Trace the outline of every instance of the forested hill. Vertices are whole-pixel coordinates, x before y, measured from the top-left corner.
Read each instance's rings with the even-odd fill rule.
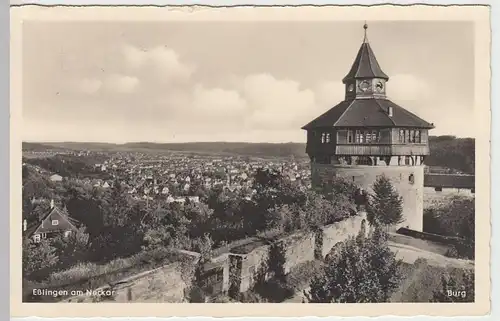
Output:
[[[437,166],[449,168],[466,173],[473,174],[475,173],[475,138],[457,138],[454,136],[432,136],[429,138],[430,146],[430,155],[426,161],[427,165],[432,166]]]
[[[44,146],[48,149],[54,148],[80,150],[109,151],[159,151],[166,150],[184,152],[191,152],[217,154],[230,154],[252,156],[287,157],[293,156],[298,158],[307,156],[305,152],[305,144],[301,143],[283,143],[279,144],[267,143],[210,142],[180,143],[154,143],[144,142],[120,144],[98,143],[85,143],[63,142],[61,143],[23,143],[23,150],[41,150]],[[427,164],[431,166],[436,166],[450,168],[467,173],[474,173],[475,155],[475,140],[472,138],[458,138],[454,136],[431,136],[429,139],[430,143],[431,155],[428,157]]]

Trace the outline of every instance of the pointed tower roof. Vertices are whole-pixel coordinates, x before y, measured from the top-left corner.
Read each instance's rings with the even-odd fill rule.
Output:
[[[367,37],[367,24],[365,23],[363,27],[365,30],[365,34],[363,42],[359,50],[355,60],[349,72],[343,79],[344,84],[350,79],[363,78],[379,78],[387,80],[390,78],[381,70],[373,51],[370,46]]]

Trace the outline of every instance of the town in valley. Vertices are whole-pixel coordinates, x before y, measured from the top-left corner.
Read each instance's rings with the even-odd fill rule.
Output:
[[[345,75],[335,87],[342,94],[325,109],[309,106],[285,110],[291,116],[283,135],[299,135],[304,142],[230,142],[233,135],[260,132],[244,126],[258,126],[244,119],[226,143],[215,139],[221,131],[235,125],[252,102],[258,105],[251,113],[252,121],[269,125],[264,106],[275,108],[264,100],[274,79],[268,75],[247,78],[242,89],[256,95],[246,101],[229,90],[210,90],[196,83],[193,91],[196,99],[190,101],[191,87],[185,86],[194,71],[179,64],[177,55],[163,47],[149,51],[124,46],[128,65],[120,72],[135,72],[137,76],[112,77],[102,81],[85,79],[77,86],[91,106],[113,91],[104,108],[93,113],[69,108],[42,118],[56,104],[47,104],[41,112],[32,107],[26,114],[32,123],[51,131],[72,122],[89,132],[68,131],[68,135],[93,135],[105,129],[100,143],[83,140],[45,140],[30,126],[32,140],[25,139],[22,146],[22,218],[19,222],[23,237],[23,302],[66,302],[319,303],[446,302],[475,302],[475,138],[449,134],[439,126],[441,119],[423,119],[415,103],[411,110],[390,97],[391,86],[403,81],[382,71],[392,61],[392,70],[413,65],[385,56],[384,64],[376,58],[373,42],[368,39],[368,23],[357,23],[355,44],[346,47],[350,53],[337,69]],[[123,122],[133,127],[151,116],[142,131],[122,130],[121,135],[139,135],[168,127],[157,120],[165,108],[188,102],[199,107],[225,97],[210,108],[231,107],[211,119],[212,108],[199,119],[180,108],[163,116],[174,127],[176,114],[188,132],[214,137],[209,141],[160,143],[140,142],[140,137],[128,143],[105,142]],[[138,82],[154,73],[149,63],[178,63],[179,80],[170,90],[187,90],[164,98],[163,89],[172,79],[154,88],[160,79],[138,88]],[[76,113],[94,118],[93,122],[76,119],[51,123],[53,116]],[[280,99],[286,99],[285,89],[298,90],[298,85],[287,80],[276,86]],[[160,109],[144,105],[155,89],[160,88]],[[77,58],[68,54],[64,73],[78,72]],[[308,102],[312,91],[299,91],[299,96]],[[138,104],[126,116],[126,103]],[[212,131],[199,129],[213,121]],[[227,116],[236,119],[221,126]],[[200,77],[217,71],[208,68]],[[63,102],[68,105],[77,100],[72,98]],[[427,115],[441,111],[426,109]],[[374,39],[384,39],[381,31]],[[254,89],[261,80],[265,86]]]

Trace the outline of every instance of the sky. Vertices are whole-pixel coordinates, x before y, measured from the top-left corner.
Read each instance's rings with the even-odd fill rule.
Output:
[[[144,141],[155,142],[233,141],[246,142],[305,142],[306,134],[301,127],[344,99],[344,85],[340,82],[350,69],[363,39],[363,21],[304,21],[248,22],[170,21],[146,22],[100,21],[48,22],[25,21],[23,25],[23,141],[75,141],[120,143]],[[470,121],[474,116],[474,31],[472,23],[456,21],[381,21],[368,23],[368,39],[382,69],[390,78],[387,84],[387,95],[391,100],[436,126],[430,135],[455,135],[459,137],[475,137]]]

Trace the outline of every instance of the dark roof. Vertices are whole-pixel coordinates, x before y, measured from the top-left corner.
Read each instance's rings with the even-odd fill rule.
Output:
[[[387,80],[390,78],[381,70],[373,51],[370,46],[368,42],[363,42],[359,50],[355,60],[348,74],[344,77],[343,82],[345,83],[347,80],[357,78],[379,78]]]
[[[41,221],[27,229],[26,234],[27,237],[31,237],[35,233],[48,233],[65,231],[70,230],[77,230],[77,226],[78,222],[67,215],[66,210],[62,210],[57,207],[52,207],[48,212]],[[59,221],[58,225],[51,225],[52,220],[57,220]]]
[[[387,99],[379,99],[371,98],[369,99],[362,99],[346,100],[341,102],[303,127],[301,128],[306,130],[314,128],[335,127],[401,127],[424,128],[430,129],[435,127],[429,123]],[[392,107],[392,116],[389,116],[388,111],[389,107]]]

